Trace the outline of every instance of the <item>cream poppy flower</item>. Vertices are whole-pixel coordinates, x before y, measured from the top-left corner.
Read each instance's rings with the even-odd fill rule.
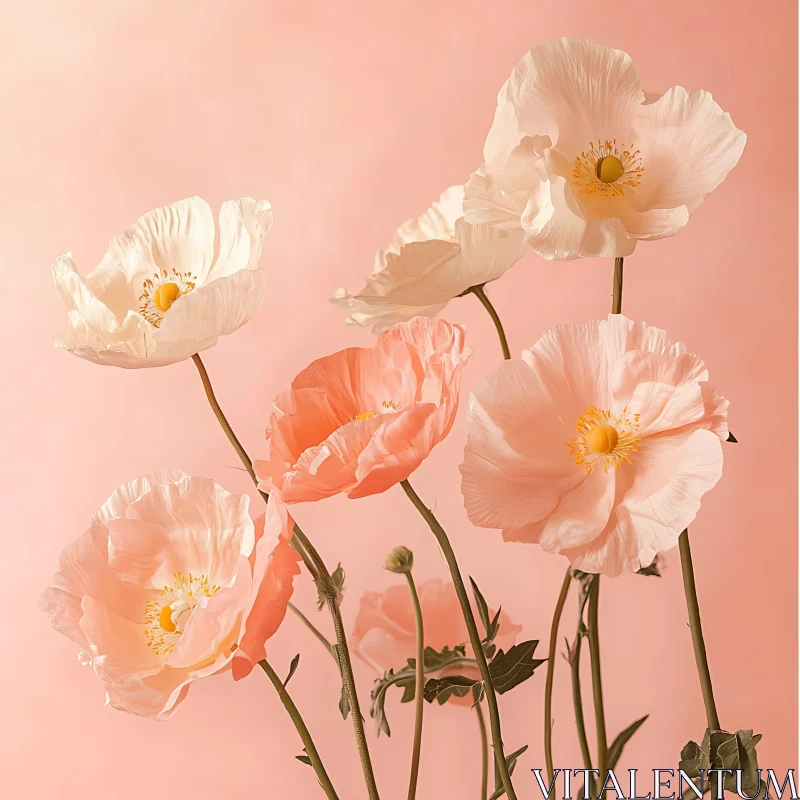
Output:
[[[290,543],[294,523],[277,495],[272,496],[266,512],[253,521],[248,513],[249,497],[232,495],[210,479],[191,477],[179,471],[165,471],[129,482],[116,490],[93,518],[90,528],[62,552],[54,584],[41,596],[40,607],[52,617],[53,627],[78,643],[80,662],[91,665],[106,687],[108,705],[147,718],[168,719],[196,680],[231,669],[234,679],[244,677],[265,654],[265,642],[275,634],[285,615],[300,557]]]
[[[262,244],[273,222],[270,203],[248,198],[222,203],[218,234],[210,207],[202,198],[194,197],[151,211],[140,218],[130,229],[112,240],[99,266],[84,278],[79,274],[69,252],[56,260],[53,269],[54,281],[68,309],[67,321],[57,331],[54,344],[90,361],[128,368],[160,366],[180,361],[214,345],[219,337],[233,332],[256,313],[264,297],[267,277],[258,267]]]
[[[657,239],[677,234],[705,198],[738,162],[747,138],[707,92],[673,87],[660,96],[643,93],[632,59],[625,53],[587,40],[564,38],[537,46],[524,56],[500,91],[495,118],[484,147],[484,164],[466,183],[465,218],[472,223],[489,223],[508,230],[523,229],[527,243],[543,258],[564,260],[588,256],[617,257],[630,255],[639,239]]]
[[[565,554],[576,569],[613,576],[648,566],[656,556],[677,544],[680,533],[695,520],[703,496],[722,476],[722,442],[728,438],[727,419],[728,402],[709,383],[705,363],[680,343],[672,343],[664,331],[614,314],[604,321],[580,322],[552,328],[518,360],[506,361],[474,389],[467,417],[468,437],[461,473],[465,507],[472,522],[482,527],[502,529],[506,541],[536,543],[549,552]]]
[[[396,323],[407,321],[416,316],[435,316],[453,299],[471,288],[501,277],[527,250],[521,231],[505,231],[490,225],[470,225],[464,221],[462,208],[464,195],[464,186],[452,186],[421,216],[407,221],[398,230],[389,246],[376,254],[374,269],[360,293],[351,295],[342,287],[330,298],[333,304],[349,309],[348,324],[371,325],[376,333]]]

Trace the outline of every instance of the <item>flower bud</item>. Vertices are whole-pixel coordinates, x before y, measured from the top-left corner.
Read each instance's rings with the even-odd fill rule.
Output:
[[[407,548],[403,546],[398,546],[389,552],[385,560],[385,568],[392,572],[401,574],[410,572],[413,566],[413,553]]]

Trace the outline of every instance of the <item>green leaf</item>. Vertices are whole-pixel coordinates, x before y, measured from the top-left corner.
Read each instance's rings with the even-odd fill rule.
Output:
[[[754,793],[758,786],[758,770],[756,746],[762,737],[761,734],[754,735],[752,729],[740,730],[733,734],[726,731],[711,731],[707,729],[700,745],[691,740],[682,750],[679,768],[683,769],[690,778],[698,778],[700,769],[727,769],[735,771],[733,775],[724,775],[723,788],[731,792],[736,792],[735,770],[742,770],[742,789],[744,793],[750,795]]]
[[[437,699],[441,705],[448,700],[450,696],[455,695],[461,697],[465,696],[475,684],[481,683],[480,681],[461,675],[453,675],[440,678],[434,678],[427,681],[424,687],[424,699],[428,702],[432,702]]]
[[[519,757],[528,749],[528,745],[525,745],[505,758],[509,775],[513,775],[514,770]],[[489,798],[489,800],[496,800],[505,794],[505,789],[503,788],[501,776],[497,767],[497,763],[495,760],[495,790]]]
[[[647,576],[661,577],[663,568],[663,558],[656,556],[648,566],[640,568],[636,574]]]
[[[345,573],[340,563],[331,575],[330,586],[335,590],[336,600],[339,604],[342,599],[345,580]],[[325,606],[327,598],[326,586],[320,581],[317,586],[318,598],[318,610],[320,610]]]
[[[307,753],[306,748],[304,748],[303,753],[295,757],[299,761],[310,766],[313,766],[312,762]]]
[[[738,443],[738,441],[731,431],[729,431],[729,435],[727,439],[725,440],[728,442],[734,443]]]
[[[495,690],[499,694],[503,694],[531,677],[537,667],[544,663],[546,659],[534,659],[533,654],[538,644],[538,640],[533,640],[514,645],[505,653],[501,648],[489,665],[489,670]]]
[[[290,666],[288,674],[286,678],[283,683],[284,689],[288,684],[296,670],[299,664],[300,659],[300,655],[298,652],[292,660]]]
[[[494,638],[491,634],[491,621],[490,619],[488,605],[473,578],[470,576],[470,582],[477,607],[479,616],[486,632],[486,640],[490,640]]]
[[[637,720],[619,734],[612,742],[608,750],[608,768],[613,769],[620,757],[624,747],[637,731],[644,723],[648,719],[649,715],[645,716]]]

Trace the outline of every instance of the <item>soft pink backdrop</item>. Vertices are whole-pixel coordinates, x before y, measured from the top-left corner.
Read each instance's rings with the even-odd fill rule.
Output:
[[[0,14],[2,281],[2,513],[0,785],[4,796],[74,800],[211,797],[319,797],[312,772],[293,758],[302,748],[270,685],[258,671],[239,685],[224,677],[202,681],[171,723],[157,724],[104,708],[102,685],[77,662],[75,645],[52,631],[35,604],[56,566],[57,554],[119,483],[157,468],[174,467],[217,478],[233,491],[251,488],[207,406],[191,362],[147,372],[102,368],[51,349],[51,334],[64,314],[48,271],[54,257],[69,249],[86,272],[98,262],[108,239],[149,208],[197,193],[213,203],[250,194],[273,202],[276,222],[264,253],[272,290],[258,317],[205,356],[220,398],[247,447],[258,455],[271,399],[311,358],[372,339],[369,332],[348,327],[325,299],[339,284],[355,289],[395,227],[477,166],[500,84],[531,45],[560,35],[587,36],[630,52],[651,91],[677,84],[709,90],[750,138],[740,164],[678,237],[640,246],[626,266],[625,313],[665,328],[707,359],[714,381],[731,400],[731,425],[741,443],[726,447],[725,476],[705,502],[692,532],[701,603],[722,725],[761,731],[760,762],[777,769],[797,765],[796,311],[796,8],[791,0],[633,2],[357,2],[186,2],[4,1]],[[675,552],[663,580],[629,577],[603,584],[602,630],[608,726],[611,736],[645,712],[652,716],[628,748],[621,767],[675,767],[680,747],[705,728]],[[464,569],[535,638],[545,639],[565,563],[532,547],[503,545],[495,533],[470,528],[460,500],[458,471],[464,437],[463,410],[457,428],[416,475],[416,487],[450,531]],[[419,579],[447,571],[427,529],[399,490],[358,502],[341,498],[297,508],[298,518],[330,563],[340,558],[348,570],[344,614],[351,625],[361,593],[396,581],[379,567],[388,548],[401,542],[414,549]],[[592,261],[552,264],[530,256],[490,289],[516,352],[554,323],[606,315],[610,303],[611,263]],[[350,727],[337,716],[337,676],[327,655],[291,617],[270,649],[282,671],[298,650],[303,658],[291,685],[343,798],[363,798]],[[469,710],[436,707],[427,715],[420,798],[478,796],[478,731]],[[535,796],[530,767],[541,766],[543,672],[501,701],[507,749],[530,744],[516,778],[521,796]],[[405,797],[413,709],[388,700],[394,736],[371,744],[384,800]],[[498,363],[501,354],[490,321],[474,299],[453,301],[446,315],[466,325],[476,351],[465,376],[467,388]],[[556,765],[580,767],[565,664],[559,655],[555,712]],[[311,614],[314,590],[303,580],[295,601]],[[360,664],[361,698],[368,703],[371,674]],[[574,610],[570,602],[562,635],[574,634]]]

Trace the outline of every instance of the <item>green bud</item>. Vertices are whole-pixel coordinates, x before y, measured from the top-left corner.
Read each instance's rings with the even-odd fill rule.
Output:
[[[413,553],[407,548],[403,546],[399,546],[392,549],[385,559],[385,568],[390,571],[395,573],[402,574],[410,572],[413,566]]]

